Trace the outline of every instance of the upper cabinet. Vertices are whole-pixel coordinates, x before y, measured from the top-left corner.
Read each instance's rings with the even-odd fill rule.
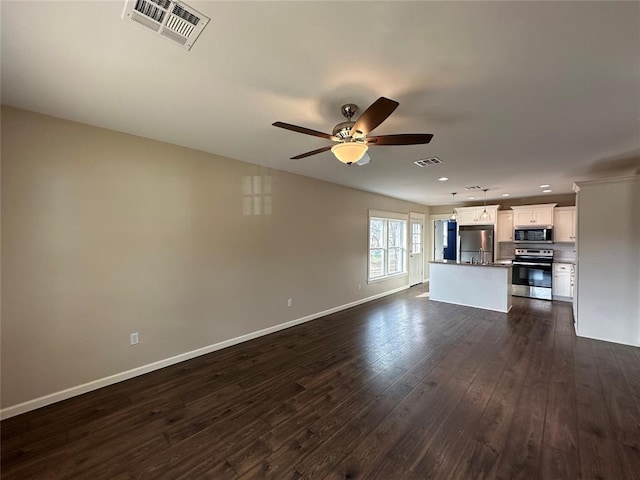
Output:
[[[576,206],[571,206],[569,207],[559,207],[555,208],[554,217],[554,242],[576,242]]]
[[[513,242],[513,211],[499,211],[497,217],[497,242]]]
[[[529,205],[519,206],[512,206],[513,214],[513,223],[514,227],[533,226],[549,226],[553,225],[554,219],[554,208],[557,204],[552,204]]]
[[[486,210],[490,218],[487,220],[480,218],[485,209],[485,206],[473,207],[462,207],[456,208],[457,221],[458,225],[496,225],[498,210],[498,205],[487,205]]]

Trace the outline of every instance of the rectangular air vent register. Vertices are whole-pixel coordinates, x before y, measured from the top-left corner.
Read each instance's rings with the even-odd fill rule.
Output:
[[[170,0],[126,0],[122,18],[132,20],[182,45],[189,51],[210,19],[191,7],[181,2]]]
[[[428,158],[415,161],[413,163],[420,167],[425,167],[434,165],[438,165],[444,163],[437,157],[431,157],[433,158]]]

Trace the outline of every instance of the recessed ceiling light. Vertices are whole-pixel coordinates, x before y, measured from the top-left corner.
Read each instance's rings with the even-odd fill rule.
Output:
[[[504,193],[503,192],[502,197],[509,197],[510,195],[510,193]]]
[[[438,181],[443,182],[448,180],[450,178],[446,177],[440,177],[438,180]]]
[[[539,186],[541,187],[539,188],[547,188],[551,186],[548,184],[544,184]]]
[[[476,197],[472,196],[470,196],[469,199],[471,200],[475,200]]]
[[[550,189],[547,189],[543,190],[543,193],[550,193],[553,191]]]

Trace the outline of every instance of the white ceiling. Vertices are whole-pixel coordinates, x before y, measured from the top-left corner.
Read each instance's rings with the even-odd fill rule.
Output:
[[[191,51],[121,17],[125,1],[1,1],[2,103],[192,148],[429,205],[451,204],[451,192],[463,192],[467,184],[487,187],[489,201],[509,192],[514,197],[540,196],[540,184],[552,184],[553,194],[570,192],[574,181],[640,172],[640,2],[200,2],[186,2],[212,19]],[[291,156],[326,146],[330,141],[270,126],[277,120],[331,133],[333,125],[343,120],[339,106],[352,101],[364,109],[382,95],[398,101],[401,105],[373,134],[434,133],[431,144],[418,146],[370,147],[371,164],[361,167],[343,165],[328,152],[300,160],[289,160]],[[412,161],[436,155],[444,164],[420,169]]]

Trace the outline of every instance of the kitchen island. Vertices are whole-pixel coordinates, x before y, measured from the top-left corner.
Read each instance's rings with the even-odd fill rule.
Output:
[[[507,263],[474,264],[443,260],[429,262],[429,293],[430,300],[467,306],[507,313],[511,308],[512,265]]]

